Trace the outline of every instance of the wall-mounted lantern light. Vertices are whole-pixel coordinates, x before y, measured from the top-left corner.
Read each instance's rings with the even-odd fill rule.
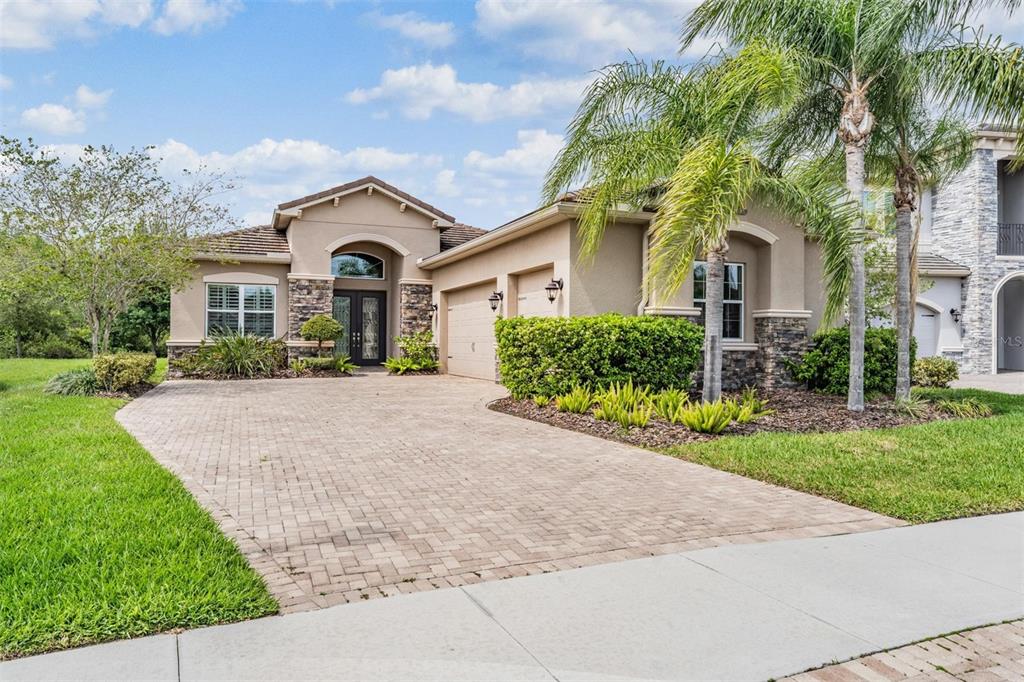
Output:
[[[545,289],[549,302],[553,303],[564,286],[563,278],[556,279],[552,279],[545,287]]]
[[[949,312],[955,324],[959,324],[962,318],[961,312],[957,308],[952,308]]]
[[[430,305],[431,311],[431,316],[433,316],[437,313],[438,309],[438,304],[436,303],[431,303],[431,307]]]
[[[492,312],[497,310],[499,305],[503,299],[503,292],[495,291],[488,298]]]

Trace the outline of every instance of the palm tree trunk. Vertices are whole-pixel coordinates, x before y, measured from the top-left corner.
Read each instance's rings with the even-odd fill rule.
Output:
[[[911,285],[911,275],[912,206],[907,203],[897,200],[896,215],[896,310],[897,356],[896,398],[901,399],[909,398],[911,381],[910,376],[911,301],[912,296]]]
[[[722,348],[724,281],[724,264],[727,248],[723,243],[708,249],[706,256],[705,317],[705,342],[704,375],[702,397],[707,403],[717,400],[721,397],[722,383]]]
[[[867,84],[860,84],[855,74],[851,80],[851,89],[845,96],[838,134],[845,144],[846,172],[846,182],[850,200],[855,202],[861,209],[861,215],[857,222],[855,238],[851,250],[851,278],[849,308],[850,354],[848,401],[848,409],[852,411],[864,411],[864,354],[866,319],[865,306],[865,284],[863,196],[865,181],[865,150],[874,122],[870,112],[866,95]]]

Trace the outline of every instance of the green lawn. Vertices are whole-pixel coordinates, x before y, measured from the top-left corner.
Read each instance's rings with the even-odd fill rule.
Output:
[[[829,498],[913,522],[923,522],[972,515],[1024,509],[1024,397],[970,390],[933,391],[920,395],[961,397],[973,396],[991,405],[996,416],[984,419],[935,422],[917,426],[881,430],[801,435],[764,434],[745,437],[728,437],[700,444],[671,447],[663,451],[676,457]]]
[[[115,399],[47,396],[40,392],[49,376],[69,368],[88,365],[89,360],[0,360],[0,659],[106,640],[138,636],[179,627],[192,627],[273,614],[278,608],[257,574],[174,476],[162,469],[141,446],[114,421],[114,413],[124,402]],[[161,378],[167,363],[162,362],[153,378]]]

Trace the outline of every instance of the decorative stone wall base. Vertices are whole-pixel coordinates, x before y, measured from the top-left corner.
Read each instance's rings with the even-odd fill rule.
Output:
[[[300,329],[303,323],[318,314],[332,314],[334,280],[326,279],[319,279],[289,278],[288,287],[288,327],[286,339],[290,341],[301,340]]]
[[[297,345],[287,344],[287,356],[289,361],[300,358],[311,358],[318,357],[318,351],[316,345]],[[333,345],[329,346],[326,343],[322,349],[323,357],[331,357],[333,353]]]
[[[176,366],[178,361],[184,357],[193,353],[199,348],[199,344],[189,345],[168,344],[167,348],[168,368],[167,374],[168,378],[179,378],[183,376],[182,372]]]
[[[809,341],[807,331],[808,319],[803,317],[771,317],[765,316],[755,318],[755,337],[758,347],[760,378],[759,385],[767,390],[792,387],[798,385],[789,372],[788,363],[799,359],[807,350]]]
[[[430,331],[432,327],[432,284],[400,282],[400,335],[405,336],[424,331]]]
[[[728,391],[736,391],[748,386],[758,385],[760,374],[757,351],[749,350],[734,350],[724,349],[722,364],[722,389]],[[702,352],[699,365],[693,377],[694,385],[699,388],[703,386],[704,357]]]

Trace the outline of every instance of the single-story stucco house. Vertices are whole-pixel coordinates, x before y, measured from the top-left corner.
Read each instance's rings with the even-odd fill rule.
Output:
[[[581,207],[571,196],[488,231],[457,223],[453,216],[374,177],[367,177],[278,205],[269,224],[210,237],[190,285],[172,294],[169,356],[176,359],[225,329],[283,338],[291,358],[314,354],[316,345],[299,337],[301,323],[318,313],[331,314],[343,324],[346,333],[335,343],[335,354],[348,353],[357,364],[375,365],[397,352],[393,336],[429,329],[435,334],[442,372],[493,380],[496,376],[494,322],[497,316],[570,316],[615,312],[627,315],[673,315],[702,321],[704,270],[699,262],[685,286],[670,299],[644,289],[648,226],[652,212],[617,212],[594,259],[581,262],[576,223]],[[725,303],[725,385],[735,387],[757,383],[770,387],[786,380],[782,360],[803,351],[807,338],[820,326],[824,294],[820,248],[791,223],[755,205],[730,232]]]

